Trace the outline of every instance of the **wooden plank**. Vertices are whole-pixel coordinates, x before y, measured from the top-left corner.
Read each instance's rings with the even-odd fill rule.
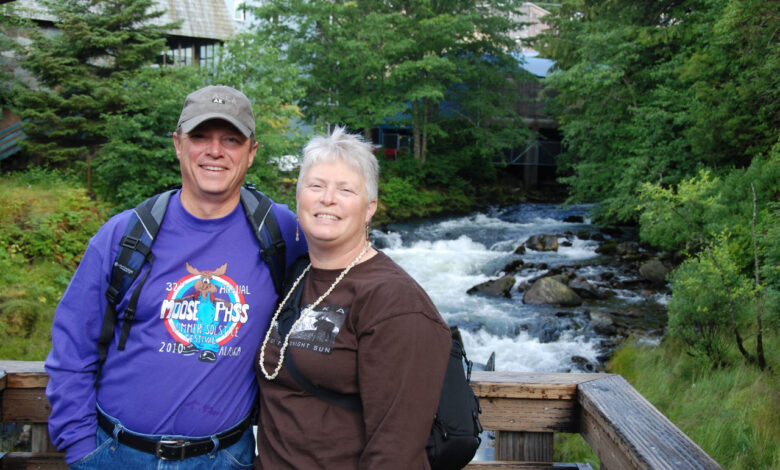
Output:
[[[501,431],[552,432],[578,432],[577,403],[573,401],[561,400],[523,399],[501,398],[481,398],[480,403],[482,410],[480,421],[484,428]]]
[[[654,470],[721,469],[720,465],[708,455],[632,387],[622,376],[615,375],[581,384],[578,389],[582,423],[581,433],[588,444],[593,448],[606,469],[641,469]]]
[[[527,432],[496,431],[496,441],[495,456],[497,460],[514,461],[539,462],[553,463],[553,438],[554,434],[550,432],[545,433]]]
[[[506,470],[592,470],[592,467],[586,463],[558,463],[530,462],[496,461],[473,461],[464,468],[468,470],[497,469]]]
[[[64,453],[38,453],[16,452],[9,452],[0,459],[0,470],[61,470],[69,468],[65,463],[64,457]]]
[[[6,388],[34,388],[45,387],[48,383],[48,376],[45,370],[43,361],[0,361],[0,371],[4,371],[7,379]]]
[[[7,376],[5,371],[0,368],[0,393],[6,388],[7,384]]]
[[[475,393],[479,397],[526,398],[533,399],[553,399],[572,400],[576,399],[576,391],[579,384],[604,377],[606,374],[576,373],[550,373],[528,372],[497,372],[473,371],[471,378],[471,385]]]
[[[44,389],[40,388],[28,389],[16,389],[10,388],[2,391],[2,400],[0,404],[0,422],[37,423],[47,423],[51,408],[49,402],[44,393]]]

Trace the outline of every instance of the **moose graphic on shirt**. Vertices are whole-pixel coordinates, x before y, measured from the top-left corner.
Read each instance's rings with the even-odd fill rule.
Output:
[[[220,355],[240,355],[240,348],[225,348],[226,343],[237,337],[239,329],[248,319],[249,306],[245,302],[242,290],[226,274],[228,266],[226,262],[214,270],[199,269],[186,262],[185,267],[189,275],[177,281],[162,305],[160,318],[164,320],[167,330],[179,344],[174,350],[186,356],[197,354],[200,361],[207,363],[214,363]],[[216,297],[218,293],[227,298]]]

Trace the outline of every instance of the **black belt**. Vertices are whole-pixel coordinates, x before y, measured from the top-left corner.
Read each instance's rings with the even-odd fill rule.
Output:
[[[128,433],[120,429],[117,436],[118,442],[134,449],[154,455],[163,460],[181,460],[210,453],[215,448],[214,443],[210,438],[195,440],[154,440]],[[238,442],[245,431],[249,426],[251,421],[251,413],[246,419],[233,428],[215,436],[219,444],[219,448],[226,448]],[[98,411],[98,424],[109,436],[113,436],[114,430],[116,425],[102,413]]]

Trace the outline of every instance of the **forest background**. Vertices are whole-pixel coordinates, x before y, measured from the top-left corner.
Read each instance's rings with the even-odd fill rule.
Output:
[[[496,0],[318,2],[270,0],[252,11],[258,22],[220,48],[221,59],[209,66],[169,68],[157,64],[171,25],[150,26],[148,20],[159,15],[152,0],[43,0],[60,32],[51,36],[16,12],[14,2],[2,4],[0,106],[24,118],[26,169],[2,173],[0,184],[0,359],[43,360],[48,350],[53,312],[90,236],[112,214],[180,181],[170,135],[186,93],[209,83],[235,85],[253,99],[260,150],[247,178],[275,199],[292,204],[295,173],[280,170],[275,159],[299,152],[308,128],[321,131],[336,123],[365,134],[381,123],[411,127],[412,149],[395,161],[382,159],[380,222],[475,210],[487,204],[516,203],[529,193],[509,193],[503,185],[506,172],[492,162],[505,149],[520,147],[534,136],[516,112],[518,81],[531,80],[512,55],[519,45],[508,34],[519,26],[508,16],[518,4]],[[569,203],[598,202],[593,217],[601,225],[636,224],[644,244],[664,250],[677,269],[671,272],[668,335],[658,348],[626,343],[610,363],[610,370],[620,374],[727,469],[780,468],[780,349],[777,335],[780,313],[780,3],[772,0],[572,0],[548,6],[550,27],[532,46],[558,63],[555,73],[545,80],[549,114],[559,122],[567,151],[558,158],[560,181],[567,186]],[[564,436],[557,446],[559,460],[597,462],[580,439]],[[8,65],[14,62],[34,80],[19,81]]]

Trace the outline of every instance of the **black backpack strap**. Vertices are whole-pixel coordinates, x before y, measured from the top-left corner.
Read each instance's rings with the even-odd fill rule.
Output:
[[[123,315],[123,324],[117,349],[123,351],[133,321],[141,288],[150,270],[153,259],[151,247],[162,222],[170,197],[177,190],[171,190],[152,197],[139,204],[134,210],[127,224],[124,235],[120,241],[120,247],[113,264],[109,285],[105,294],[108,301],[98,342],[98,352],[99,356],[98,375],[106,358],[108,348],[113,338],[118,316],[116,307],[140,272],[145,263],[149,264],[145,274],[134,290]]]
[[[329,389],[318,387],[312,383],[299,372],[294,363],[289,346],[285,353],[284,364],[292,378],[308,393],[334,405],[362,413],[362,402],[359,393],[349,394],[340,393]],[[305,278],[303,278],[291,295],[287,305],[280,314],[278,321],[278,331],[281,338],[285,338],[289,333],[294,323],[299,317],[301,312],[300,306]],[[297,259],[285,284],[285,288],[289,289],[294,281],[303,271],[309,263],[309,256],[303,256]]]
[[[244,210],[261,248],[260,255],[269,269],[274,286],[278,295],[282,295],[286,266],[286,245],[277,221],[272,209],[272,200],[251,185],[247,184],[241,188],[241,202]]]

